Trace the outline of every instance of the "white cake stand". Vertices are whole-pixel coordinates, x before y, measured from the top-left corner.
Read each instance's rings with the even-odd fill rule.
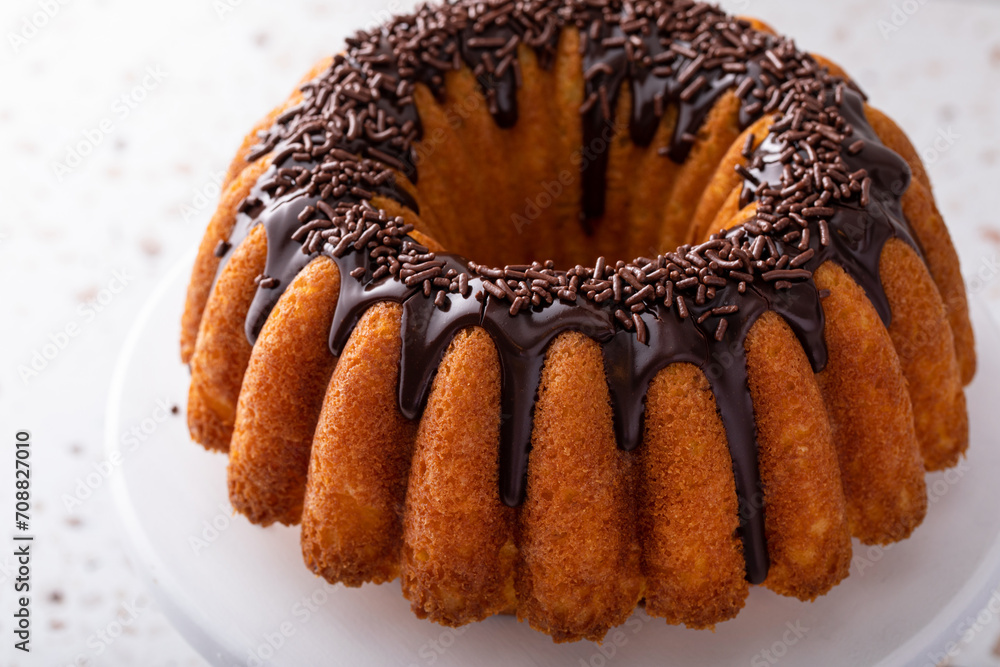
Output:
[[[455,630],[413,618],[397,584],[350,589],[327,585],[302,566],[298,528],[274,527],[262,529],[233,514],[227,499],[226,457],[208,453],[189,439],[183,414],[166,416],[157,404],[185,406],[189,375],[178,359],[179,318],[192,256],[176,266],[151,297],[127,339],[115,373],[107,413],[107,455],[120,463],[111,484],[134,555],[152,592],[184,637],[214,665],[582,665],[773,665],[936,665],[951,642],[958,642],[969,629],[967,619],[978,614],[1000,582],[1000,412],[996,404],[1000,374],[1000,340],[983,308],[974,308],[980,363],[976,380],[968,392],[973,440],[968,458],[956,471],[928,477],[932,503],[926,520],[911,539],[885,550],[856,544],[851,577],[815,603],[804,603],[755,588],[739,618],[720,625],[714,633],[673,627],[639,612],[600,646],[586,641],[562,646],[507,616]]]

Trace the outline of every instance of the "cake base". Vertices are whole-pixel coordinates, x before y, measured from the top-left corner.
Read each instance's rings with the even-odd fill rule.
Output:
[[[768,664],[767,654],[787,665],[877,664],[882,665],[935,664],[949,642],[961,640],[964,620],[980,611],[1000,582],[1000,486],[1000,447],[990,446],[1000,432],[1000,418],[991,402],[1000,392],[1000,337],[981,304],[972,301],[981,368],[968,394],[973,441],[969,457],[954,470],[927,476],[931,505],[923,527],[911,538],[885,549],[855,544],[851,576],[826,596],[812,603],[802,603],[759,588],[752,589],[746,605],[753,611],[718,626],[714,633],[669,626],[639,610],[622,626],[609,632],[602,646],[585,641],[569,645],[553,645],[551,639],[506,615],[454,630],[414,618],[396,583],[353,589],[331,586],[302,568],[298,527],[273,526],[264,530],[233,514],[226,494],[226,457],[191,445],[182,413],[157,423],[157,400],[184,407],[189,377],[174,355],[179,313],[193,254],[177,265],[151,297],[130,334],[116,369],[107,412],[107,456],[121,456],[121,467],[110,479],[134,558],[154,597],[186,639],[213,665],[300,665],[332,660],[335,664],[481,665],[531,661],[536,664],[693,664],[744,665],[758,655],[760,664]],[[143,434],[136,448],[121,436],[135,427]]]

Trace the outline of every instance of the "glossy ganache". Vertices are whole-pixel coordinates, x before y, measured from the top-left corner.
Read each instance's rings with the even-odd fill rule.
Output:
[[[330,351],[338,356],[366,308],[384,300],[403,304],[399,405],[406,418],[418,418],[441,359],[458,330],[481,325],[494,340],[503,373],[499,497],[509,506],[519,505],[525,493],[533,409],[547,345],[563,331],[581,332],[602,344],[618,446],[631,451],[642,441],[645,393],[655,373],[672,363],[698,364],[710,381],[728,439],[733,466],[748,579],[757,584],[767,578],[768,560],[753,408],[748,387],[744,340],[757,317],[771,309],[787,320],[817,373],[826,363],[823,307],[811,273],[826,260],[834,260],[862,286],[887,326],[891,314],[877,273],[882,246],[894,236],[916,246],[899,204],[911,176],[904,160],[883,146],[865,119],[862,94],[851,83],[834,77],[786,39],[760,31],[709,6],[690,2],[636,3],[557,0],[485,5],[463,1],[399,17],[372,33],[358,33],[323,75],[303,86],[303,101],[280,116],[247,157],[251,162],[271,153],[272,164],[241,206],[235,231],[218,253],[227,257],[254,225],[265,225],[268,246],[266,267],[246,321],[247,338],[253,343],[286,286],[317,255],[331,256],[341,271],[341,291],[330,336]],[[766,115],[774,120],[766,137],[750,137],[737,168],[744,182],[741,207],[755,202],[757,212],[741,225],[715,234],[708,242],[630,261],[596,260],[594,266],[560,270],[550,261],[492,269],[455,254],[433,253],[410,235],[414,228],[371,203],[374,197],[390,198],[417,213],[417,205],[399,183],[400,174],[415,185],[422,125],[412,92],[422,84],[443,100],[445,73],[465,67],[472,69],[495,122],[504,129],[518,123],[519,47],[533,49],[542,68],[552,67],[563,30],[579,31],[585,85],[580,114],[584,146],[591,146],[626,122],[633,143],[649,147],[668,107],[677,107],[676,126],[662,158],[683,163],[713,105],[730,90],[740,99],[740,124],[745,128]],[[582,168],[581,234],[591,234],[604,215],[609,151],[600,149]],[[626,85],[632,100],[630,118],[616,119],[619,93]]]

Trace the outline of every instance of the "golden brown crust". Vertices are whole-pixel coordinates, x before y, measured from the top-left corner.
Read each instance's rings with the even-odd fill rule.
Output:
[[[507,241],[510,254],[495,264],[528,261],[546,251],[555,239],[553,225],[547,224],[552,206],[539,207],[539,213],[529,226],[515,224],[514,214],[523,216],[528,208],[527,200],[537,200],[543,181],[555,177],[550,160],[552,139],[547,129],[550,122],[551,106],[534,50],[521,42],[517,50],[517,57],[521,65],[523,82],[518,92],[519,99],[531,100],[531,104],[517,104],[517,121],[511,128],[501,129],[484,107],[482,120],[493,126],[496,132],[479,136],[489,143],[477,143],[476,150],[485,149],[489,152],[477,153],[483,161],[502,160],[505,165],[515,165],[519,175],[518,179],[495,179],[508,181],[503,197],[488,194],[483,198],[488,202],[483,220],[489,222],[479,228],[487,235],[479,242],[484,246],[492,245],[494,239]],[[485,186],[491,190],[496,183],[487,181]],[[533,206],[529,212],[535,213]]]
[[[732,147],[739,146],[741,150],[743,140],[739,120],[740,101],[733,92],[728,92],[721,97],[712,108],[697,134],[698,139],[680,172],[672,185],[661,225],[662,238],[675,241],[663,247],[673,248],[687,240],[692,218],[700,204],[701,196],[709,182],[720,169],[725,169]]]
[[[744,605],[748,592],[741,542],[736,533],[739,524],[736,492],[727,440],[710,385],[700,369],[690,364],[674,364],[656,374],[647,393],[644,442],[637,453],[638,461],[637,503],[642,547],[642,570],[646,580],[645,609],[651,616],[664,617],[669,623],[704,629],[736,616]]]
[[[384,583],[398,577],[402,545],[402,516],[416,425],[403,417],[398,408],[397,392],[401,346],[400,330],[403,307],[392,302],[372,306],[358,323],[340,357],[327,390],[313,441],[302,520],[302,551],[308,568],[330,582],[358,586],[365,582]]]
[[[590,150],[594,156],[603,152],[607,152],[607,167],[605,177],[605,211],[602,218],[590,222],[593,229],[591,244],[608,257],[627,257],[629,249],[626,244],[629,238],[630,211],[632,204],[631,192],[635,175],[634,170],[640,156],[647,152],[643,148],[635,145],[631,139],[628,119],[632,116],[632,95],[627,80],[621,84],[614,113],[613,133],[606,149],[603,140]]]
[[[910,167],[913,177],[909,187],[902,196],[903,213],[919,242],[926,263],[944,301],[961,369],[963,384],[968,385],[974,377],[976,364],[974,336],[970,320],[966,293],[959,260],[949,232],[934,202],[931,184],[921,159],[906,135],[894,121],[876,108],[866,105],[865,114],[873,129],[885,145],[903,157]]]
[[[523,83],[518,93],[520,99],[532,101],[528,104],[518,104],[518,122],[495,138],[495,145],[490,147],[497,159],[502,159],[506,165],[516,165],[518,179],[512,179],[506,195],[509,199],[502,202],[488,193],[486,199],[496,204],[486,212],[490,224],[481,226],[487,235],[483,245],[491,244],[490,236],[500,227],[513,241],[514,254],[501,259],[499,263],[528,261],[541,255],[558,244],[560,220],[566,219],[576,222],[576,209],[580,197],[572,198],[572,190],[566,186],[569,176],[575,178],[578,174],[567,161],[560,163],[556,149],[559,139],[551,128],[555,112],[553,93],[556,86],[553,68],[543,69],[539,66],[535,50],[522,43],[518,49],[518,59],[521,65]],[[484,110],[485,120],[492,125],[497,125]],[[494,159],[490,153],[481,156],[488,161]]]
[[[914,415],[916,432],[926,469],[939,470],[955,465],[968,446],[968,421],[962,380],[950,327],[947,322],[945,307],[925,264],[910,246],[898,239],[891,239],[883,249],[879,270],[882,283],[891,307],[892,317],[889,330],[907,382]]]
[[[974,335],[970,319],[966,292],[958,256],[946,226],[938,211],[930,194],[919,182],[913,182],[902,198],[903,212],[918,240],[927,266],[942,298],[947,312],[947,320],[952,332],[956,354],[958,358],[963,385],[969,384],[975,375],[976,359]]]
[[[610,628],[625,621],[642,595],[638,545],[630,486],[633,464],[630,456],[617,448],[612,426],[611,411],[600,345],[576,332],[559,335],[547,352],[536,404],[528,471],[527,496],[519,514],[522,558],[518,572],[518,616],[560,642],[586,638],[599,641]]]
[[[905,379],[890,337],[875,310],[860,287],[839,266],[827,261],[814,274],[817,288],[831,292],[823,301],[826,340],[829,357],[826,368],[817,376],[830,419],[838,455],[847,508],[848,521],[853,535],[865,543],[885,544],[908,537],[926,514],[927,502],[923,465],[914,427],[913,414]]]
[[[563,266],[571,264],[586,254],[586,240],[579,232],[579,203],[582,198],[581,164],[586,159],[583,147],[583,134],[579,110],[584,100],[584,83],[579,74],[582,70],[580,35],[576,28],[565,28],[560,35],[557,54],[553,67],[554,113],[550,130],[556,143],[554,158],[557,174],[565,171],[569,173],[568,183],[560,201],[562,206],[571,201],[571,206],[559,209],[555,217],[556,235],[561,243],[554,250],[552,259]]]
[[[747,137],[754,135],[753,147],[757,148],[767,135],[770,126],[774,121],[773,117],[765,115],[745,130],[729,148],[703,192],[693,215],[688,236],[689,241],[694,242],[709,235],[716,230],[712,229],[717,214],[736,189],[742,187],[742,178],[735,170],[735,165],[745,163],[746,159],[742,154]]]
[[[305,491],[311,444],[325,393],[337,359],[330,353],[327,341],[339,292],[340,274],[333,260],[318,256],[296,277],[278,302],[264,326],[254,346],[240,395],[230,452],[229,473],[229,494],[234,508],[256,524],[268,525],[277,521],[291,525],[299,522]]]
[[[452,342],[439,367],[417,435],[406,502],[402,572],[402,589],[417,616],[452,626],[477,621],[514,606],[513,580],[514,564],[517,553],[513,535],[514,510],[503,505],[497,495],[500,415],[500,364],[491,338],[484,330],[477,328],[461,331]]]
[[[635,253],[655,255],[664,248],[673,248],[686,241],[693,216],[703,191],[741,132],[739,125],[739,101],[733,92],[723,95],[711,109],[698,131],[697,140],[685,162],[679,165],[668,157],[659,155],[658,150],[670,144],[677,117],[676,107],[671,106],[660,123],[651,148],[637,146],[631,141],[628,123],[623,120],[616,124],[610,150],[607,180],[607,208],[605,216],[595,223],[596,231],[593,244],[609,257],[625,257]],[[618,120],[631,117],[631,87],[623,84],[615,113]]]
[[[202,317],[222,260],[214,254],[220,242],[229,240],[235,223],[239,205],[248,195],[260,176],[270,167],[270,157],[265,157],[240,174],[239,178],[225,187],[220,203],[209,224],[200,244],[189,283],[181,326],[181,354],[183,363],[189,363],[194,353]]]
[[[665,211],[676,180],[683,167],[670,158],[659,155],[659,148],[669,146],[675,130],[679,112],[675,105],[668,105],[649,148],[637,152],[634,159],[633,173],[629,184],[631,205],[629,212],[629,223],[625,231],[627,235],[627,250],[653,256],[662,252],[661,243],[667,247],[675,247],[686,241],[688,220],[684,220],[683,227],[675,230],[662,229]],[[688,193],[692,197],[697,205],[697,193]]]
[[[416,163],[420,176],[416,188],[421,211],[428,210],[433,211],[437,227],[431,230],[431,234],[456,252],[471,246],[472,225],[460,225],[461,203],[456,195],[458,189],[472,181],[472,161],[454,126],[449,122],[448,109],[437,102],[432,92],[424,85],[416,85],[414,96],[415,104],[419,110],[424,132],[423,139],[415,144]],[[453,76],[447,79],[452,86],[457,79]],[[475,193],[475,188],[470,185],[470,191]]]
[[[470,69],[464,67],[446,74],[445,100],[439,112],[432,112],[432,123],[424,127],[437,132],[441,123],[445,123],[448,138],[439,144],[430,160],[435,162],[446,180],[439,186],[452,197],[455,208],[455,223],[460,229],[449,229],[449,234],[458,239],[454,242],[447,238],[443,242],[452,250],[469,257],[485,250],[485,260],[492,265],[502,261],[496,255],[498,248],[509,248],[513,256],[525,251],[515,238],[515,230],[500,217],[511,207],[515,185],[509,179],[483,179],[483,172],[489,173],[493,163],[504,160],[502,130],[490,113],[481,87]],[[418,100],[418,109],[423,119],[424,106]],[[417,190],[423,189],[424,181],[422,172]],[[481,224],[468,224],[474,220]]]
[[[263,272],[267,253],[266,233],[263,227],[257,227],[235,251],[218,279],[206,306],[191,364],[191,380],[188,403],[188,425],[192,438],[210,450],[228,451],[233,430],[240,390],[252,349],[246,337],[244,323],[256,290],[255,278]]]
[[[766,530],[770,567],[765,585],[778,593],[809,600],[825,593],[848,575],[851,558],[851,544],[836,449],[823,399],[810,363],[791,329],[779,315],[769,310],[752,327],[745,341],[749,382],[756,422],[760,474],[764,497]]]

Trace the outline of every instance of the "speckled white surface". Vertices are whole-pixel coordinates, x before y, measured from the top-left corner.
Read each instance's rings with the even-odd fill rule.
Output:
[[[204,665],[146,597],[124,554],[107,486],[100,472],[104,406],[114,360],[132,319],[165,271],[198,240],[217,192],[216,182],[247,127],[282,98],[312,62],[336,48],[347,32],[412,3],[387,0],[264,3],[245,0],[180,0],[164,4],[101,0],[3,0],[0,10],[0,272],[5,288],[0,338],[4,352],[0,375],[0,479],[10,479],[13,433],[24,428],[33,431],[34,472],[33,650],[29,657],[11,649],[10,484],[0,486],[0,667],[19,665]],[[1000,316],[1000,226],[993,203],[1000,176],[1000,6],[991,3],[840,0],[823,4],[773,0],[737,0],[723,4],[735,12],[757,15],[797,38],[802,47],[829,55],[853,74],[880,107],[897,119],[926,157],[940,206],[952,230],[970,286]],[[1000,663],[991,653],[1000,631],[996,619],[952,664],[974,666]],[[64,173],[58,166],[81,141],[97,145]],[[52,356],[36,376],[21,378],[18,367],[30,365],[36,353]],[[54,355],[46,346],[67,330],[74,332]],[[112,639],[117,620],[128,621],[119,637]]]

